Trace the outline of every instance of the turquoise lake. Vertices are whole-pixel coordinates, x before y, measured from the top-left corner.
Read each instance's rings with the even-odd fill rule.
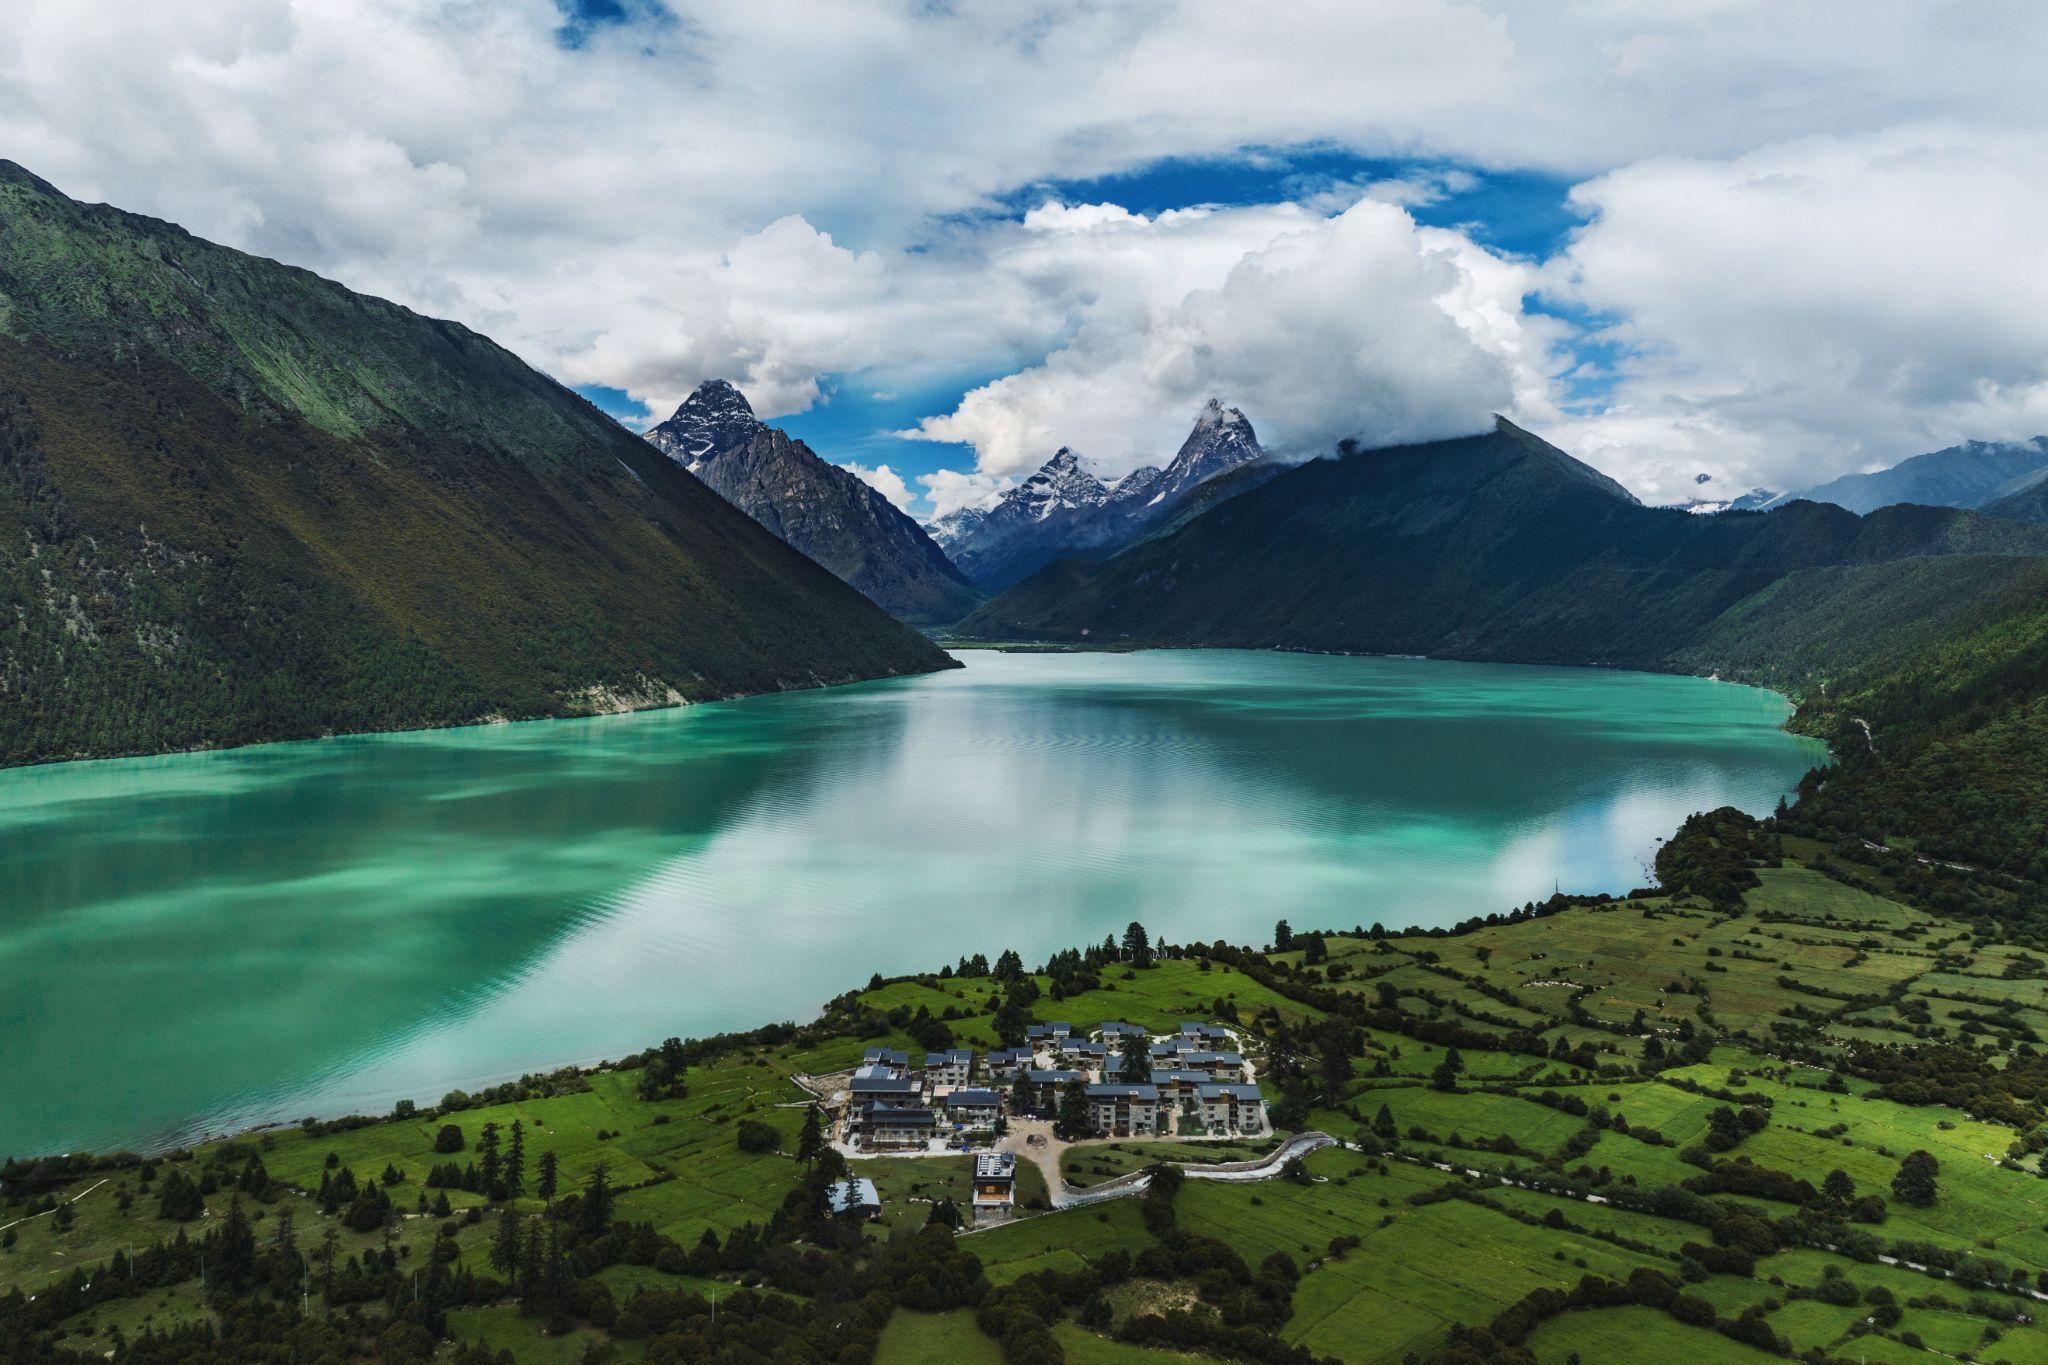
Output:
[[[0,1154],[157,1145],[266,1120],[384,1108],[544,1067],[814,1012],[822,1001],[869,979],[1014,947],[1030,962],[1143,921],[1156,940],[1265,942],[1281,917],[1297,928],[1444,924],[1567,889],[1616,892],[1644,884],[1655,843],[1691,811],[1729,803],[1764,813],[1824,754],[1779,728],[1789,708],[1774,694],[1701,679],[1583,670],[1221,651],[1090,654],[963,653],[964,669],[934,676],[619,717],[350,738],[0,772]]]

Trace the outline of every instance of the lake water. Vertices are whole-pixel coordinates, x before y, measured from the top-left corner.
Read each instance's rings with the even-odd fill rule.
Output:
[[[1030,961],[1144,921],[1156,939],[1266,942],[1277,918],[1301,928],[1447,923],[1567,889],[1621,891],[1643,883],[1655,842],[1690,811],[1728,803],[1765,812],[1822,753],[1778,728],[1788,708],[1776,695],[1696,678],[1407,660],[1202,651],[1096,655],[963,653],[966,669],[934,676],[629,716],[259,746],[228,752],[0,772],[0,1153],[139,1146],[268,1119],[364,1109],[690,1036],[798,1017],[865,980],[1015,947]]]

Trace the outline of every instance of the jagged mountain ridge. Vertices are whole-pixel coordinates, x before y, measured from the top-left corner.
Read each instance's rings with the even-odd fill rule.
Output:
[[[988,603],[957,628],[964,637],[1085,641],[1093,645],[1204,645],[1414,654],[1504,661],[1663,667],[1731,607],[1800,569],[1949,553],[2048,552],[2048,531],[1990,520],[1966,511],[1905,506],[1862,517],[1833,506],[1798,501],[1770,514],[1740,511],[1704,518],[1675,508],[1645,508],[1617,483],[1505,420],[1486,435],[1347,454],[1291,468],[1102,563],[1056,563]]]
[[[979,602],[980,594],[927,532],[860,477],[821,458],[804,443],[758,420],[742,393],[723,379],[701,383],[671,417],[646,433],[646,439],[763,526],[886,609],[909,621],[940,624],[957,620]]]
[[[1048,563],[1063,557],[1104,558],[1125,548],[1174,515],[1196,489],[1226,473],[1264,460],[1265,454],[1246,415],[1211,398],[1169,465],[1136,468],[1111,487],[1089,473],[1071,449],[1063,447],[1028,480],[970,518],[962,512],[951,513],[943,530],[949,552],[969,578],[993,592],[1015,583]]]
[[[0,764],[156,752],[343,732],[448,725],[492,717],[574,715],[942,668],[948,657],[764,531],[588,404],[480,335],[277,263],[212,244],[159,220],[74,201],[13,163],[0,162],[0,614],[14,624],[0,667]]]

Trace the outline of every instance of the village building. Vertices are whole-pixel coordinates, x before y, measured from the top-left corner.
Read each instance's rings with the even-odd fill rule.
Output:
[[[1102,1044],[1085,1041],[1077,1037],[1069,1037],[1060,1042],[1058,1050],[1063,1063],[1084,1069],[1101,1070],[1109,1053]]]
[[[971,1080],[973,1068],[973,1053],[966,1049],[954,1049],[943,1052],[926,1054],[924,1061],[924,1073],[926,1084],[935,1089],[941,1087],[964,1086]]]
[[[1179,1036],[1209,1048],[1220,1049],[1234,1044],[1234,1036],[1229,1029],[1197,1021],[1182,1021],[1179,1026]]]
[[[1159,1093],[1162,1105],[1177,1113],[1186,1102],[1199,1099],[1199,1093],[1202,1088],[1213,1083],[1207,1072],[1187,1069],[1154,1070],[1149,1073],[1149,1082]]]
[[[1141,1027],[1122,1022],[1105,1022],[1099,1026],[1099,1035],[1105,1044],[1116,1044],[1126,1037],[1134,1036],[1150,1040],[1149,1032]]]
[[[862,1066],[867,1067],[880,1067],[899,1075],[904,1074],[909,1069],[909,1055],[905,1052],[876,1046],[867,1048],[864,1052]]]
[[[849,1094],[854,1106],[875,1102],[903,1102],[915,1098],[919,1090],[917,1082],[884,1066],[870,1065],[857,1069],[849,1084]]]
[[[1159,1091],[1150,1084],[1105,1084],[1088,1085],[1087,1096],[1091,1124],[1100,1131],[1115,1136],[1152,1136],[1159,1132]]]
[[[1265,1102],[1258,1087],[1248,1084],[1211,1084],[1201,1087],[1199,1098],[1204,1123],[1212,1133],[1228,1132],[1253,1134],[1264,1132],[1266,1128]]]
[[[1000,1114],[1001,1098],[994,1090],[962,1087],[951,1091],[944,1097],[943,1104],[948,1119],[957,1127],[970,1130],[994,1127]]]
[[[834,1216],[855,1218],[865,1220],[879,1216],[881,1209],[880,1198],[873,1182],[863,1177],[838,1181],[827,1188],[826,1194],[828,1207]]]
[[[1175,1068],[1202,1071],[1218,1082],[1235,1082],[1244,1080],[1246,1075],[1244,1058],[1237,1052],[1219,1052],[1198,1051],[1179,1054]]]
[[[1033,1060],[1033,1050],[1023,1047],[994,1050],[988,1053],[986,1059],[987,1070],[990,1078],[997,1081],[1012,1081],[1020,1068],[1028,1068]]]
[[[1069,1069],[1042,1069],[1032,1068],[1025,1073],[1032,1098],[1032,1113],[1049,1114],[1057,1107],[1061,1094],[1068,1085],[1077,1080],[1085,1082],[1087,1078],[1085,1072]]]
[[[1010,1152],[979,1154],[975,1159],[972,1184],[972,1216],[977,1226],[1005,1221],[1013,1214],[1015,1205],[1016,1157]]]
[[[1066,1021],[1028,1024],[1026,1032],[1027,1041],[1038,1043],[1056,1043],[1070,1035],[1073,1031],[1072,1025]]]
[[[875,1103],[860,1111],[858,1127],[862,1146],[871,1149],[898,1148],[927,1145],[936,1131],[936,1119],[931,1110],[920,1107],[900,1107]]]

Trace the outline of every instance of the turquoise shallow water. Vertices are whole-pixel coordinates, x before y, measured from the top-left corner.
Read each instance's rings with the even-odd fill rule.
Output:
[[[1089,655],[965,653],[966,669],[942,675],[623,717],[362,737],[0,773],[0,1153],[149,1144],[266,1119],[366,1108],[687,1036],[800,1016],[875,972],[902,972],[1015,946],[1031,961],[1142,919],[1157,938],[1263,942],[1283,916],[1299,928],[1446,923],[1566,889],[1619,891],[1643,883],[1655,841],[1690,811],[1726,803],[1765,811],[1821,754],[1780,729],[1786,704],[1765,692],[1692,678],[1406,660],[1200,651]]]

